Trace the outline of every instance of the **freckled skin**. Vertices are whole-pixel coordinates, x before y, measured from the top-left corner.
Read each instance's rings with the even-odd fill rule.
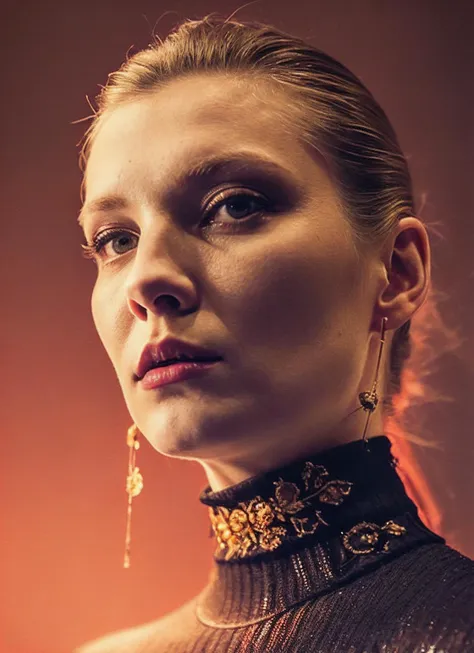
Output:
[[[430,250],[426,230],[417,218],[404,218],[382,251],[357,251],[350,226],[338,202],[336,188],[322,162],[311,156],[295,135],[285,132],[277,114],[285,98],[277,93],[264,99],[227,76],[177,80],[152,95],[113,110],[104,122],[92,148],[86,174],[86,202],[113,192],[128,198],[131,207],[108,214],[88,216],[84,226],[86,238],[115,225],[140,238],[119,254],[106,244],[107,257],[98,261],[98,273],[92,296],[93,322],[115,369],[131,417],[154,448],[165,455],[200,461],[214,491],[295,458],[362,437],[367,413],[361,410],[347,417],[359,405],[358,392],[371,389],[378,354],[381,316],[389,317],[378,388],[382,388],[393,332],[414,314],[425,300],[430,274]],[[232,234],[216,227],[205,236],[200,230],[200,203],[193,200],[178,212],[170,211],[161,200],[173,177],[202,155],[243,150],[260,153],[289,169],[305,189],[304,199],[289,204],[283,211],[265,212],[265,220]],[[221,351],[225,359],[206,376],[146,391],[132,379],[143,346],[151,338],[157,340],[168,334]],[[380,408],[371,417],[368,436],[384,433]],[[249,186],[237,178],[225,186],[244,192]],[[219,208],[218,219],[231,223],[228,204]],[[273,196],[254,183],[251,188],[272,202]],[[165,294],[178,300],[167,304]],[[202,194],[213,190],[213,183]]]

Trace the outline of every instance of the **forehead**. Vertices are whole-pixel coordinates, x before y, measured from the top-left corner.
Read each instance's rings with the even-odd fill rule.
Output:
[[[194,158],[247,148],[266,156],[284,162],[286,167],[309,174],[317,172],[315,162],[297,138],[297,134],[281,116],[288,115],[289,96],[269,83],[242,78],[232,78],[226,75],[208,75],[175,80],[159,90],[116,108],[106,114],[91,149],[85,176],[85,187],[88,200],[101,195],[124,192],[150,182],[156,187],[169,181],[171,177],[184,171]]]

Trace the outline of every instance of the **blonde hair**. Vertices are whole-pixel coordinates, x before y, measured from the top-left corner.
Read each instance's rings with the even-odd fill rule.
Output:
[[[305,144],[322,154],[331,167],[346,216],[353,228],[355,240],[361,247],[378,247],[390,236],[399,219],[416,214],[410,171],[394,130],[384,111],[361,81],[341,63],[305,41],[263,23],[229,20],[210,14],[198,20],[183,20],[163,41],[154,35],[150,46],[127,58],[119,70],[111,73],[96,100],[98,105],[80,153],[80,168],[85,171],[90,150],[105,115],[116,107],[157,91],[168,82],[193,75],[222,74],[243,80],[250,86],[265,83],[288,94],[291,100],[282,111],[282,121],[300,134]],[[426,337],[434,328],[446,336],[447,351],[458,346],[457,333],[445,326],[436,305],[434,292],[431,287],[428,297],[413,321],[418,328],[411,334],[412,319],[395,331],[391,345],[389,375],[383,399],[387,435],[397,438],[402,465],[401,474],[409,492],[416,501],[424,518],[434,529],[439,528],[439,515],[408,447],[408,441],[437,446],[410,432],[401,423],[406,409],[417,403],[452,399],[436,393],[421,382],[437,353]]]

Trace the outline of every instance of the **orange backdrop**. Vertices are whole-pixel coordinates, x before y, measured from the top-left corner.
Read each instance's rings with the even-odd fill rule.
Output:
[[[196,594],[207,580],[213,548],[206,511],[197,498],[206,481],[199,465],[165,458],[144,443],[138,453],[146,488],[134,502],[131,569],[122,569],[126,506],[124,486],[128,455],[125,438],[130,421],[114,373],[92,324],[89,299],[95,277],[94,264],[81,258],[82,235],[75,221],[80,204],[76,146],[87,123],[71,126],[71,122],[91,113],[84,96],[94,97],[110,72],[119,66],[130,46],[146,47],[152,27],[165,11],[157,30],[163,37],[178,18],[197,18],[214,10],[229,15],[239,3],[215,0],[162,2],[105,0],[98,2],[10,0],[1,9],[6,29],[1,40],[2,84],[2,317],[1,321],[2,365],[2,593],[1,653],[64,653],[90,638],[162,616]],[[262,20],[307,39],[348,65],[372,90],[392,120],[411,165],[418,199],[424,205],[422,217],[443,223],[443,240],[433,243],[433,284],[449,295],[441,309],[449,325],[459,327],[466,340],[459,351],[442,357],[432,383],[455,400],[423,408],[416,416],[423,421],[422,435],[442,442],[445,451],[416,449],[417,460],[443,513],[442,532],[450,544],[474,558],[472,514],[473,414],[473,269],[473,161],[472,156],[473,4],[468,1],[379,0],[291,2],[262,0],[237,13],[242,20]]]

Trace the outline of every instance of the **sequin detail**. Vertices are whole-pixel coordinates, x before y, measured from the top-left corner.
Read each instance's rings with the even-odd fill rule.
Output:
[[[366,522],[362,522],[356,525],[343,535],[342,540],[345,548],[355,554],[368,554],[377,551],[388,552],[390,543],[390,536],[397,536],[405,535],[407,531],[405,527],[398,524],[390,519],[382,526],[372,523]]]
[[[312,494],[301,498],[301,490],[295,483],[285,481],[281,478],[273,483],[276,488],[273,496],[265,500],[259,495],[247,502],[240,502],[234,510],[221,506],[209,506],[209,513],[212,526],[218,542],[217,552],[223,552],[226,560],[248,557],[253,554],[265,551],[272,551],[280,547],[284,540],[292,536],[302,537],[314,533],[321,524],[329,526],[322,515],[322,511],[306,505],[312,498],[323,504],[340,505],[351,492],[352,482],[337,480],[330,480],[328,470],[323,466],[314,464],[309,461],[304,464],[301,476],[305,490]],[[302,511],[306,511],[305,516],[301,515]]]

